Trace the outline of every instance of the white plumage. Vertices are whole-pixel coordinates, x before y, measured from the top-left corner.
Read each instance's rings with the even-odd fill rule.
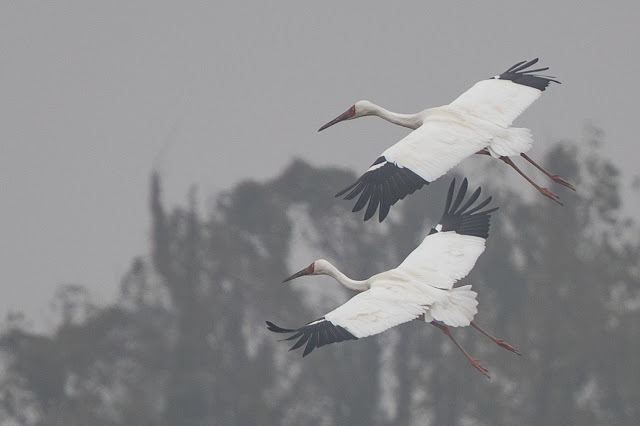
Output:
[[[413,129],[411,133],[383,152],[368,170],[353,184],[336,194],[351,199],[359,197],[352,211],[359,211],[368,204],[365,214],[365,220],[372,218],[379,206],[379,222],[385,219],[391,206],[407,195],[442,176],[466,158],[476,153],[487,154],[504,161],[521,174],[544,195],[560,203],[556,195],[534,183],[509,160],[509,156],[521,155],[558,183],[573,189],[567,181],[548,172],[531,160],[525,153],[531,149],[533,138],[530,129],[510,127],[513,121],[532,103],[536,100],[551,82],[559,83],[551,77],[535,74],[548,68],[526,69],[536,63],[535,60],[516,64],[498,76],[478,82],[448,105],[427,109],[415,114],[396,114],[368,101],[359,101],[345,112],[320,128],[322,130],[341,121],[372,115],[378,116],[392,123]]]
[[[326,314],[324,318],[334,324],[342,326],[358,338],[364,337],[379,333],[398,325],[415,319],[425,314],[425,321],[430,322],[434,319],[453,327],[468,326],[477,312],[476,292],[472,291],[470,285],[452,290],[439,288],[431,283],[436,283],[437,273],[421,274],[417,271],[398,268],[372,276],[368,281],[369,289],[355,296],[338,308]]]
[[[501,127],[508,127],[527,108],[540,97],[541,93],[550,81],[555,81],[548,77],[531,75],[531,73],[547,70],[549,68],[542,68],[535,70],[521,71],[536,63],[537,59],[522,66],[522,62],[517,68],[525,79],[518,79],[518,71],[506,71],[504,77],[498,76],[478,82],[453,101],[450,105],[461,111],[466,115],[473,116]],[[513,80],[507,78],[509,75]]]
[[[497,126],[485,123],[478,119],[470,120],[452,109],[442,107],[434,110],[427,110],[424,114],[423,124],[400,141],[383,152],[382,156],[388,161],[399,167],[407,168],[418,175],[427,182],[431,182],[443,175],[463,159],[470,156],[486,147],[500,129]]]
[[[452,231],[438,232],[427,236],[421,244],[399,265],[398,269],[408,273],[436,288],[451,289],[456,281],[466,276],[472,269],[476,261],[485,249],[485,239],[470,235],[462,235]]]
[[[470,285],[454,288],[454,284],[469,273],[484,250],[489,228],[490,214],[498,208],[481,210],[491,201],[491,197],[473,207],[480,194],[480,187],[464,202],[468,184],[465,178],[454,201],[455,179],[451,184],[446,202],[445,211],[439,223],[413,252],[396,268],[380,273],[361,281],[350,279],[325,259],[317,260],[285,281],[307,275],[329,275],[348,288],[361,292],[336,309],[298,329],[285,329],[267,321],[270,331],[294,334],[285,340],[298,340],[291,349],[296,349],[306,344],[303,356],[326,344],[360,338],[380,333],[390,328],[415,319],[419,319],[437,326],[455,341],[449,332],[447,326],[460,327],[471,325],[479,329],[472,321],[477,311],[476,292],[472,291]],[[473,365],[486,375],[486,370],[460,348]],[[495,342],[517,353],[516,349],[490,336]]]

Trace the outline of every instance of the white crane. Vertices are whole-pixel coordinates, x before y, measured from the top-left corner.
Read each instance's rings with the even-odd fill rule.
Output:
[[[344,196],[349,200],[361,195],[352,210],[358,212],[368,204],[363,220],[371,219],[379,205],[379,222],[383,221],[393,204],[438,178],[464,159],[475,153],[488,155],[501,160],[516,170],[543,195],[562,205],[557,195],[538,185],[520,170],[509,157],[519,155],[556,182],[573,190],[573,186],[564,179],[545,170],[525,154],[531,148],[533,139],[529,129],[511,127],[511,122],[536,100],[551,82],[560,83],[552,77],[534,74],[549,68],[526,69],[538,62],[537,58],[527,62],[519,62],[501,74],[477,83],[448,105],[427,109],[414,114],[401,114],[392,112],[366,100],[358,101],[345,112],[321,127],[321,131],[341,121],[372,115],[380,117],[394,124],[415,130],[383,152],[366,172],[353,184],[338,193],[336,197]]]
[[[440,222],[414,251],[396,268],[380,273],[361,281],[350,279],[325,259],[316,260],[307,267],[287,278],[284,282],[306,275],[328,275],[350,289],[361,292],[336,309],[298,329],[284,329],[267,320],[268,330],[279,333],[293,333],[287,340],[297,340],[290,350],[306,345],[302,356],[308,355],[313,349],[327,344],[356,339],[380,333],[390,328],[412,320],[421,320],[440,328],[462,352],[472,366],[488,377],[487,371],[478,361],[471,357],[453,337],[448,326],[461,327],[471,325],[500,346],[519,355],[514,347],[482,330],[473,320],[477,310],[476,292],[472,291],[470,285],[453,288],[454,283],[468,274],[485,248],[485,240],[488,236],[490,215],[498,207],[480,211],[491,202],[491,197],[473,207],[481,192],[480,187],[463,203],[469,182],[464,180],[454,201],[455,178],[450,185],[444,213]]]

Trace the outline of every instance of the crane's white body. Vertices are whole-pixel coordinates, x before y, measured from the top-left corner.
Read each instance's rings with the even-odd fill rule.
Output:
[[[477,312],[476,294],[469,285],[453,289],[454,283],[468,274],[485,247],[485,239],[473,236],[463,235],[450,231],[430,235],[396,268],[375,275],[364,281],[355,281],[347,278],[326,260],[315,261],[315,273],[330,275],[346,287],[363,292],[355,296],[341,306],[325,315],[325,319],[341,326],[359,338],[379,333],[387,329],[423,316],[426,322],[437,320],[447,325],[457,327],[468,326]]]
[[[493,157],[512,156],[527,152],[532,148],[533,138],[530,129],[510,127],[513,120],[541,95],[541,91],[530,87],[517,84],[507,80],[492,79],[479,82],[448,105],[427,109],[415,114],[396,114],[368,101],[360,101],[355,104],[355,116],[375,115],[395,124],[414,129],[411,133],[386,150],[380,155],[397,166],[410,169],[428,182],[434,181],[466,158],[486,148]]]

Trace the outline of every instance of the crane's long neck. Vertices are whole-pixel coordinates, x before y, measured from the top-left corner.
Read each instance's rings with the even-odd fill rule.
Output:
[[[332,277],[337,281],[344,286],[353,290],[360,291],[364,291],[369,289],[370,287],[367,280],[354,280],[348,277],[331,264],[327,262],[323,269],[323,273]]]
[[[375,115],[391,123],[408,128],[415,129],[422,125],[422,121],[421,113],[409,114],[402,114],[393,112],[372,103],[371,106],[371,115]]]

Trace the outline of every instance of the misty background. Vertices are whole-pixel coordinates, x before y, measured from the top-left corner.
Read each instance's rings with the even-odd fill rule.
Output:
[[[426,354],[421,346],[406,352],[437,363],[428,368],[444,371],[444,365],[460,374],[450,387],[453,394],[467,379],[479,387],[467,390],[475,401],[485,385],[525,398],[526,392],[550,387],[527,379],[546,365],[544,361],[602,368],[605,357],[576,349],[568,356],[566,335],[541,345],[534,333],[567,323],[555,294],[532,306],[510,293],[514,287],[552,292],[558,277],[534,231],[559,232],[571,220],[584,226],[575,230],[582,245],[565,238],[566,264],[612,269],[611,276],[592,277],[594,315],[598,338],[624,323],[610,339],[625,348],[637,347],[638,2],[494,2],[491,5],[423,1],[376,5],[370,2],[299,3],[58,2],[56,4],[3,3],[0,12],[0,316],[23,311],[24,317],[4,320],[5,337],[18,330],[30,338],[47,331],[51,344],[67,347],[61,331],[71,324],[83,331],[91,318],[125,307],[135,314],[147,313],[149,303],[158,322],[146,328],[130,317],[124,323],[162,335],[162,325],[175,332],[166,340],[147,339],[174,354],[158,371],[170,371],[165,381],[172,390],[187,387],[189,361],[170,351],[182,337],[186,346],[207,359],[212,345],[199,349],[189,345],[212,341],[220,330],[188,333],[192,321],[175,314],[181,306],[172,291],[184,282],[178,273],[157,269],[159,249],[184,235],[175,230],[159,242],[158,229],[182,229],[191,211],[199,219],[190,227],[202,241],[229,241],[254,233],[270,239],[252,253],[254,237],[231,251],[250,263],[266,247],[277,261],[260,263],[270,272],[230,282],[257,287],[260,295],[235,295],[232,306],[253,306],[254,296],[266,300],[257,310],[233,318],[245,325],[234,350],[248,352],[256,372],[263,366],[256,360],[257,352],[280,367],[292,361],[292,378],[274,399],[253,395],[278,421],[293,413],[269,411],[300,391],[296,384],[306,377],[297,356],[277,347],[261,328],[265,318],[288,327],[300,324],[334,308],[346,295],[323,281],[276,287],[289,274],[319,257],[336,256],[336,263],[356,279],[396,265],[419,240],[436,215],[423,215],[421,208],[440,211],[443,198],[435,185],[413,195],[411,202],[390,219],[393,225],[361,224],[350,203],[332,200],[332,195],[408,131],[376,119],[348,122],[317,134],[316,129],[360,99],[368,99],[394,111],[414,112],[449,102],[477,81],[499,73],[518,61],[538,57],[563,84],[554,85],[515,122],[533,130],[535,141],[531,156],[577,185],[576,195],[543,179],[525,166],[536,180],[558,194],[567,206],[562,210],[538,194],[503,164],[473,157],[454,170],[471,178],[471,185],[483,184],[502,208],[492,223],[493,233],[475,275],[466,280],[480,287],[480,315],[491,315],[484,323],[529,356],[513,360],[492,348],[478,354],[489,369],[512,361],[490,386],[475,377],[458,353],[445,360],[438,351],[444,337],[412,326],[387,338],[321,350],[327,364],[352,365],[350,355],[377,353],[372,365],[380,366],[385,339],[409,340],[414,332],[438,341],[438,347]],[[574,399],[586,414],[583,420],[632,420],[637,413],[624,404],[638,393],[630,377],[618,374],[622,390],[587,374],[574,380]],[[364,241],[354,238],[347,249],[313,242],[298,249],[291,238],[296,222],[322,228],[342,220],[353,234],[367,233]],[[57,383],[42,397],[32,397],[34,420],[52,405],[59,407],[61,395],[70,399],[68,378],[45,380],[23,390],[43,389],[42,383]],[[399,407],[386,393],[374,419],[409,420],[410,407]],[[137,279],[160,289],[138,300],[122,285],[142,270],[156,278]],[[182,411],[170,396],[137,394],[147,401],[159,401],[146,419]],[[506,418],[535,420],[532,405],[526,409],[511,400],[511,411],[498,410]],[[216,311],[215,304],[193,310],[204,316],[207,326],[232,312]],[[156,184],[158,203],[174,221],[161,226],[150,202]],[[465,417],[452,407],[431,407],[441,421]],[[529,320],[543,305],[557,322],[542,325]],[[8,354],[4,367],[23,379],[34,372],[27,366],[12,365]],[[126,419],[126,409],[100,406],[104,418]],[[580,293],[573,270],[559,267],[570,290]],[[4,341],[9,354],[33,353],[33,347]],[[409,388],[426,395],[434,379],[427,375]],[[210,271],[238,274],[239,267],[230,259]],[[520,274],[512,281],[485,272],[514,268]],[[488,409],[467,408],[467,418],[489,420]],[[607,246],[592,259],[579,250],[597,243]],[[227,281],[208,276],[208,298]],[[580,419],[575,413],[551,410],[548,419]],[[509,258],[508,239],[517,240],[520,255]],[[397,235],[389,247],[375,247],[394,229]],[[571,317],[570,335],[587,319]],[[195,258],[217,259],[215,246]],[[216,410],[204,402],[201,420]],[[527,317],[516,320],[518,309],[528,306]],[[264,197],[281,201],[279,205],[264,205]],[[327,290],[305,292],[299,288],[319,286]],[[278,383],[277,377],[262,378],[261,384]],[[202,224],[216,223],[224,236]],[[579,332],[574,347],[587,344]],[[317,389],[300,394],[312,401]],[[351,422],[356,414],[336,411]]]

